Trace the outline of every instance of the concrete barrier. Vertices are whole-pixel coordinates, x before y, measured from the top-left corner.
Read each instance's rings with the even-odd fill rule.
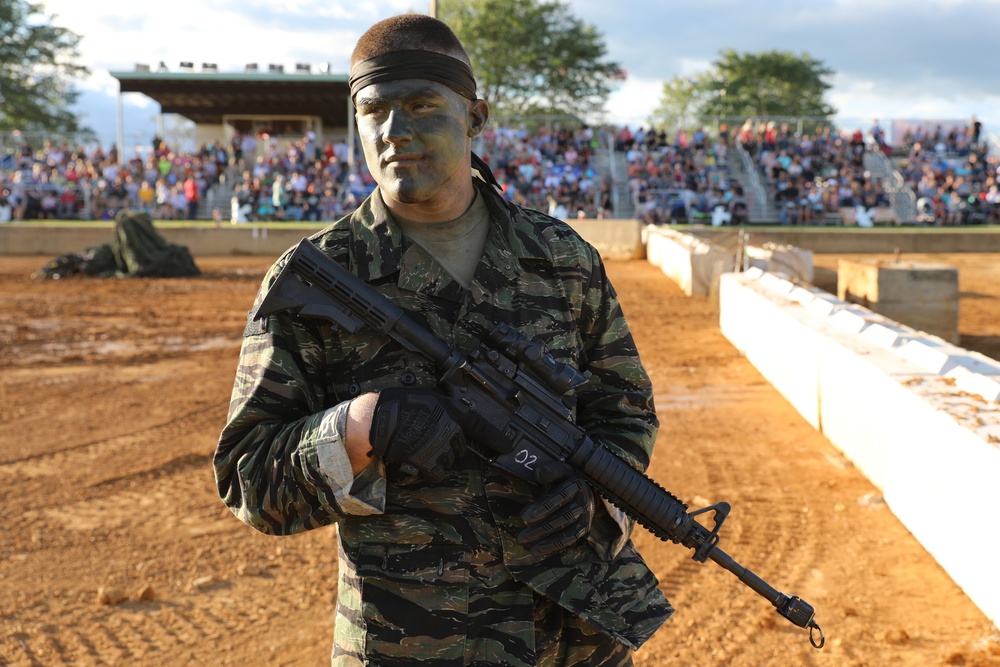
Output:
[[[759,244],[749,243],[745,245],[744,250],[748,265],[759,268],[765,271],[781,273],[808,283],[814,282],[814,274],[813,251],[786,244],[766,241]]]
[[[275,257],[307,236],[314,234],[323,227],[315,225],[305,226],[290,223],[286,226],[268,226],[224,223],[221,227],[178,227],[157,225],[157,231],[169,242],[187,247],[194,256],[258,255]],[[26,223],[0,224],[0,255],[39,255],[54,257],[77,252],[109,242],[112,234],[112,222],[102,226],[43,226]],[[604,259],[623,260],[641,258],[645,252],[642,242],[642,224],[638,220],[570,219],[565,221],[598,250]]]
[[[647,260],[657,266],[689,296],[717,296],[719,287],[719,278],[725,273],[735,270],[741,254],[745,256],[746,264],[767,271],[778,271],[802,281],[812,282],[814,275],[812,251],[766,241],[756,245],[742,245],[744,237],[733,231],[725,237],[705,238],[695,234],[669,227],[648,225],[643,232]]]
[[[250,225],[228,225],[218,228],[157,226],[157,230],[168,242],[184,246],[195,256],[261,255],[276,256],[299,241],[303,237],[315,233],[319,229],[302,227],[272,228]],[[40,255],[52,257],[79,252],[87,248],[108,243],[112,237],[112,227],[110,223],[106,226],[95,227],[87,226],[50,227],[26,225],[10,225],[0,226],[0,255]]]
[[[581,236],[598,249],[602,257],[607,260],[618,260],[641,259],[645,253],[645,248],[642,237],[643,224],[637,220],[611,219],[587,219],[567,219],[566,222],[578,232]]]
[[[838,299],[860,304],[891,319],[942,338],[952,343],[958,343],[959,289],[958,271],[955,267],[933,263],[868,259],[858,261],[841,259],[838,264]]]
[[[995,517],[1000,504],[1000,363],[894,321],[858,305],[844,302],[814,287],[794,283],[783,276],[751,269],[744,273],[722,275],[720,282],[720,324],[722,332],[817,430],[818,429],[880,489],[888,506],[983,612],[1000,627],[1000,521]]]
[[[657,266],[680,287],[688,296],[717,296],[720,275],[734,270],[735,255],[732,250],[704,240],[696,236],[670,228],[649,225],[643,231],[646,249],[646,257],[649,262]]]
[[[862,228],[855,226],[841,226],[835,227],[757,226],[751,225],[745,228],[750,237],[749,245],[758,245],[765,240],[811,250],[815,253],[917,253],[1000,252],[1000,234],[995,226],[950,227]],[[693,225],[690,230],[706,239],[731,233],[731,228]]]

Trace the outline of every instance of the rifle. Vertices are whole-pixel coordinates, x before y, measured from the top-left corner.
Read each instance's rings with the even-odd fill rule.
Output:
[[[571,465],[594,489],[663,541],[671,541],[694,550],[693,559],[699,562],[714,561],[769,601],[779,614],[797,626],[809,630],[809,642],[817,649],[826,644],[824,634],[814,618],[814,608],[799,598],[781,593],[719,548],[719,531],[731,508],[725,501],[689,512],[687,505],[601,444],[593,441],[575,422],[562,397],[590,376],[556,360],[537,343],[505,323],[497,324],[478,349],[468,354],[453,348],[418,323],[409,314],[335,262],[306,239],[301,240],[252,316],[254,320],[290,310],[302,318],[321,318],[351,334],[365,326],[432,360],[441,372],[439,383],[445,392],[460,403],[476,421],[475,440],[486,444],[494,455],[476,452],[511,475],[534,482],[533,469],[539,463],[558,459]],[[714,525],[710,530],[694,517],[711,512]]]

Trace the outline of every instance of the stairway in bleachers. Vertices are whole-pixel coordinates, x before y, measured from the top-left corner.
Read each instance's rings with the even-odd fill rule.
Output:
[[[778,211],[772,195],[768,190],[763,182],[763,177],[759,169],[752,175],[748,168],[755,168],[754,160],[737,145],[730,148],[728,161],[732,178],[742,184],[749,207],[749,218],[751,223],[760,224],[772,224],[778,221]]]
[[[630,196],[627,177],[627,164],[624,152],[613,152],[605,150],[598,150],[592,155],[590,163],[595,173],[595,183],[600,183],[606,174],[611,173],[614,182],[612,195],[613,215],[614,219],[630,219],[634,217],[635,213],[634,205]],[[614,160],[613,166],[610,159]]]
[[[615,218],[620,219],[632,219],[635,215],[635,207],[630,193],[627,175],[628,171],[625,153],[615,151],[614,155],[615,163],[613,175],[614,176],[613,197]]]

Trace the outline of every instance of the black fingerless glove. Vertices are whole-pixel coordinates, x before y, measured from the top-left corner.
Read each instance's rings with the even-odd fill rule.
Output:
[[[380,391],[374,410],[369,437],[373,455],[381,456],[386,462],[399,465],[403,472],[436,482],[441,481],[454,462],[464,453],[466,442],[462,429],[450,413],[449,399],[435,390],[394,388]]]
[[[538,481],[554,485],[536,501],[526,507],[520,514],[526,526],[516,536],[517,542],[537,557],[546,557],[572,546],[589,534],[596,507],[595,496],[590,486],[567,464],[557,460],[538,467],[537,474]]]

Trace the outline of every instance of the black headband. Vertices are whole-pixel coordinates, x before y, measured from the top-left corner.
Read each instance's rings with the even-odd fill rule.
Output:
[[[371,84],[409,79],[425,79],[443,84],[472,101],[476,99],[476,83],[471,67],[461,60],[438,52],[422,50],[405,50],[388,53],[365,60],[354,66],[349,81],[352,99],[354,99],[359,91]]]

